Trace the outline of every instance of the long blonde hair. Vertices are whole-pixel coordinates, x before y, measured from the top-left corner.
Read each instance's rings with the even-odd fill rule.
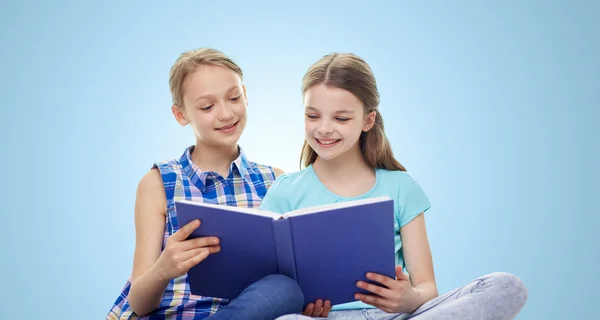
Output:
[[[361,133],[359,144],[361,152],[369,166],[382,169],[406,171],[405,167],[394,157],[391,146],[385,134],[383,119],[378,110],[380,98],[375,78],[370,67],[363,59],[352,53],[331,53],[323,57],[312,65],[303,77],[302,86],[302,96],[311,87],[320,84],[324,84],[328,86],[343,89],[353,94],[362,102],[365,116],[374,111],[376,112],[374,125],[370,130]],[[302,149],[300,160],[300,167],[306,167],[315,162],[317,155],[305,139]]]

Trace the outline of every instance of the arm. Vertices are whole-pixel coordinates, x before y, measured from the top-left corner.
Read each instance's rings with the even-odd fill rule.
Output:
[[[136,243],[133,266],[131,287],[128,297],[131,307],[138,316],[146,315],[156,309],[160,304],[165,288],[172,279],[186,273],[190,268],[203,260],[211,253],[219,252],[218,239],[210,237],[186,240],[194,229],[201,224],[197,221],[193,221],[184,226],[168,238],[166,248],[161,252],[166,214],[166,198],[161,176],[158,170],[152,170],[141,179],[138,186],[135,207]]]
[[[356,298],[366,303],[374,306],[388,313],[413,312],[424,303],[438,295],[437,288],[435,282],[431,256],[425,228],[424,216],[422,212],[410,222],[400,229],[401,236],[403,240],[403,252],[407,267],[410,273],[410,279],[403,273],[401,265],[396,267],[396,280],[380,274],[367,273],[367,278],[383,285],[371,284],[361,281],[357,282],[358,287],[369,291],[374,294],[356,294]]]
[[[135,215],[136,245],[134,255],[131,290],[128,295],[128,300],[135,313],[140,316],[147,314],[159,306],[165,288],[170,280],[160,276],[153,267],[161,253],[165,219],[166,219],[166,198],[159,170],[150,170],[141,180],[138,186],[135,205]]]
[[[421,213],[409,223],[400,229],[401,236],[403,240],[403,252],[407,270],[409,271],[410,281],[414,289],[418,296],[414,304],[416,305],[415,309],[424,303],[438,296],[434,273],[432,258],[427,235],[425,222],[424,213]]]
[[[275,167],[273,167],[273,170],[275,177],[276,178],[285,173],[282,169]]]

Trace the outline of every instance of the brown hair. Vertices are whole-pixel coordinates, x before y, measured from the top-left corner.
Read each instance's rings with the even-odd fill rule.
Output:
[[[169,84],[173,103],[181,108],[183,105],[183,91],[182,87],[185,79],[188,75],[192,73],[201,65],[211,65],[224,67],[233,71],[239,75],[243,80],[243,73],[240,67],[225,54],[218,50],[210,48],[201,48],[193,50],[187,51],[181,54],[175,62],[170,71],[170,75]]]
[[[369,65],[362,59],[356,55],[349,53],[340,54],[332,53],[321,58],[310,67],[303,78],[301,91],[303,95],[313,86],[321,84],[346,90],[355,95],[363,103],[365,116],[374,111],[376,111],[375,124],[369,131],[361,133],[359,145],[362,154],[368,165],[374,168],[380,168],[390,170],[406,171],[405,167],[396,160],[393,154],[391,146],[385,134],[383,120],[378,110],[380,98],[374,75]],[[306,167],[315,162],[317,155],[305,139],[301,152],[300,165]]]

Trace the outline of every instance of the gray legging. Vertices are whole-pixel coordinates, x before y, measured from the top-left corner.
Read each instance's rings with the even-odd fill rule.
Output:
[[[428,320],[432,319],[439,320],[455,319],[468,320],[498,320],[513,319],[520,311],[527,301],[528,293],[524,284],[518,277],[507,273],[499,272],[489,274],[479,278],[462,287],[435,298],[423,304],[413,313],[390,314],[378,309],[343,310],[330,312],[328,319],[399,320],[407,319],[420,320]],[[309,319],[324,319],[322,318],[313,318],[297,314],[281,316],[276,320]]]

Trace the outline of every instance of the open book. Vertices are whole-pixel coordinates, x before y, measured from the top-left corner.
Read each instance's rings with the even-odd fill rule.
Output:
[[[375,272],[395,278],[394,217],[393,200],[387,197],[380,197],[338,203],[302,209],[282,214],[253,209],[188,201],[175,202],[180,227],[197,218],[203,223],[189,237],[217,236],[220,240],[221,251],[211,255],[187,272],[191,293],[196,295],[232,299],[239,295],[247,286],[267,275],[281,273],[297,281],[304,293],[305,305],[318,299],[330,300],[332,305],[355,301],[354,294],[358,292],[367,292],[355,286],[358,280],[367,281],[366,272]]]

